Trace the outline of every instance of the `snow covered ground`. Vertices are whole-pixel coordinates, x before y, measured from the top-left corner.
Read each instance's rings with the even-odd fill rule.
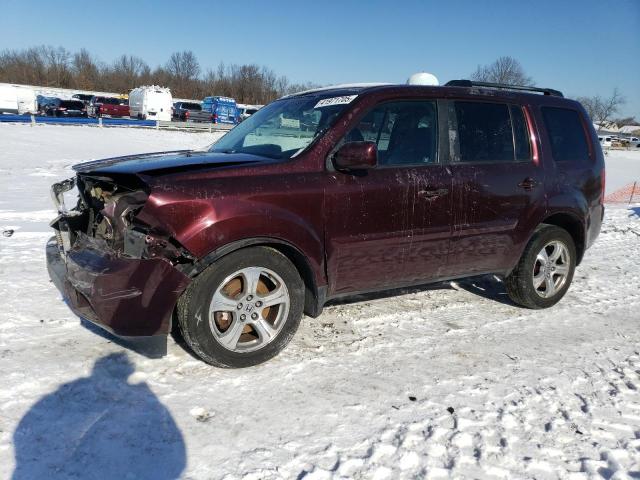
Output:
[[[608,195],[634,182],[638,182],[640,189],[640,149],[634,150],[605,150],[606,178],[606,194]]]
[[[396,296],[368,296],[351,303],[330,306],[319,320],[305,319],[291,345],[274,360],[255,368],[234,371],[210,368],[170,340],[168,356],[148,359],[79,324],[47,279],[43,250],[52,214],[47,187],[55,180],[70,176],[69,166],[79,160],[137,152],[204,146],[215,139],[210,134],[82,127],[0,125],[0,227],[16,229],[12,236],[0,238],[0,478],[30,479],[85,478],[289,479],[378,478],[598,478],[613,479],[640,478],[640,206],[608,206],[602,234],[577,271],[572,288],[560,304],[547,311],[523,310],[510,304],[499,281],[488,277],[404,291]],[[614,151],[607,156],[608,184],[640,177],[640,157],[634,162]]]

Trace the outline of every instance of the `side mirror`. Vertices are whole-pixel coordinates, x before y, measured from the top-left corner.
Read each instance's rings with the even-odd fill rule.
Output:
[[[337,170],[357,170],[374,168],[377,164],[377,145],[373,142],[358,141],[360,142],[350,142],[342,145],[334,155],[333,162]]]

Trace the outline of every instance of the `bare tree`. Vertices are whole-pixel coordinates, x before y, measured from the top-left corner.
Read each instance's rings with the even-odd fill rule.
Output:
[[[41,56],[44,58],[47,71],[47,85],[66,87],[70,87],[72,82],[72,74],[70,70],[70,53],[62,47],[55,48],[50,46],[41,47]]]
[[[72,66],[72,70],[74,79],[73,83],[76,88],[88,90],[96,89],[100,81],[100,67],[90,54],[86,49],[82,49],[73,55]]]
[[[199,76],[200,72],[200,66],[195,54],[191,51],[185,51],[181,52],[176,52],[171,55],[164,69],[172,78],[170,85],[176,92],[177,96],[186,96],[193,89],[195,81]]]
[[[99,89],[120,92],[126,92],[135,87],[150,81],[150,68],[141,58],[130,55],[120,55],[111,65],[103,67],[101,71],[101,79],[99,83]]]
[[[195,54],[191,51],[184,51],[182,52],[176,52],[172,53],[166,66],[167,72],[177,78],[191,80],[189,79],[194,79],[200,75],[200,66]]]
[[[487,82],[504,84],[509,85],[535,85],[533,79],[525,73],[524,69],[520,62],[514,58],[509,56],[501,56],[492,64],[477,67],[476,71],[471,74],[472,80]]]
[[[626,99],[621,94],[618,88],[614,88],[612,95],[608,97],[604,98],[598,95],[590,97],[578,97],[577,99],[583,106],[591,118],[593,122],[599,125],[603,125],[610,121],[615,114],[619,111],[620,107],[626,103]]]

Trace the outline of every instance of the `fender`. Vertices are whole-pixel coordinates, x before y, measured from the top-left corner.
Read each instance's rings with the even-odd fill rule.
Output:
[[[565,204],[559,203],[564,207],[553,207],[550,201],[550,207],[538,224],[548,224],[557,226],[566,229],[574,240],[577,254],[576,265],[580,264],[587,247],[585,243],[588,227],[584,220],[585,214],[578,207],[574,208],[567,208]],[[536,230],[532,231],[524,244],[523,248],[529,243]]]
[[[319,309],[314,301],[322,298],[323,287],[327,285],[324,255],[322,209],[319,202],[302,203],[302,208],[312,205],[319,205],[309,209],[314,213],[304,218],[293,210],[301,204],[283,206],[272,198],[237,198],[232,202],[213,202],[208,199],[189,201],[178,199],[157,198],[153,194],[139,215],[144,220],[164,230],[197,259],[194,263],[183,264],[179,270],[192,279],[219,258],[233,251],[252,245],[267,245],[276,247],[292,260],[300,272],[307,287],[307,311],[311,314]]]

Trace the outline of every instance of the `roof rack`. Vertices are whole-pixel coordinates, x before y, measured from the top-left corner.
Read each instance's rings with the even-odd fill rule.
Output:
[[[445,86],[464,87],[483,87],[497,89],[513,90],[520,91],[542,93],[545,95],[563,97],[563,93],[557,90],[548,88],[540,88],[528,86],[513,85],[465,80],[451,80],[445,84]]]

